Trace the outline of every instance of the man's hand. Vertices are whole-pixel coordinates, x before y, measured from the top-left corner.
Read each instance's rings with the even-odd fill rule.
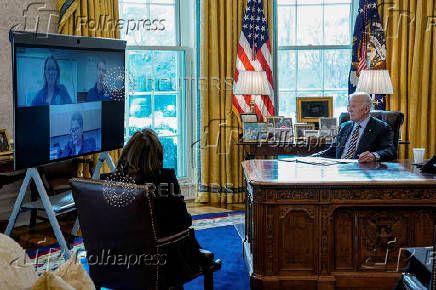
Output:
[[[376,161],[376,157],[371,152],[367,151],[362,153],[357,157],[359,157],[358,162],[362,163],[367,162],[374,162]]]

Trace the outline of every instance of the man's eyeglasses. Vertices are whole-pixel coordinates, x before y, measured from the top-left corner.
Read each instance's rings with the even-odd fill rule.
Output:
[[[71,134],[76,134],[81,132],[82,130],[82,128],[78,127],[74,128],[71,128],[70,131]]]

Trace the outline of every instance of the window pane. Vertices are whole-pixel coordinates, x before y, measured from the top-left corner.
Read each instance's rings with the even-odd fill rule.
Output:
[[[156,24],[157,30],[153,31],[156,33],[151,34],[152,39],[148,40],[152,43],[147,45],[166,46],[171,46],[177,45],[176,40],[176,22],[175,5],[150,5],[151,12],[150,13],[152,21]]]
[[[176,32],[175,25],[176,21],[175,4],[163,4],[163,5],[143,3],[123,1],[120,1],[120,11],[119,11],[121,23],[120,28],[120,33],[121,39],[127,40],[128,45],[157,46],[163,46],[176,45]]]
[[[153,75],[152,52],[150,51],[127,50],[126,54],[127,68],[128,73],[127,77],[132,79],[128,81],[129,85],[129,89],[138,92],[151,92],[153,89]]]
[[[325,32],[324,40],[325,45],[341,45],[350,44],[350,5],[326,5],[324,15],[324,34]]]
[[[322,5],[311,5],[309,6],[299,6],[297,9],[297,45],[317,45],[322,44]]]
[[[151,127],[152,123],[152,102],[151,95],[133,94],[129,96],[129,138],[135,132],[140,129]]]
[[[120,38],[126,40],[129,45],[138,45],[145,42],[147,36],[154,32],[143,30],[141,25],[138,25],[140,19],[142,20],[149,19],[149,10],[146,4],[130,3],[120,2],[119,17],[122,25],[120,25]],[[143,23],[144,21],[140,22]]]
[[[324,89],[348,89],[348,78],[351,60],[351,51],[347,49],[342,49],[338,50],[330,50],[324,51]]]
[[[185,123],[186,114],[182,112],[185,95],[184,91],[180,89],[176,86],[176,80],[185,79],[185,51],[127,50],[126,57],[127,69],[129,73],[128,77],[135,80],[134,85],[129,87],[129,98],[128,117],[129,122],[128,137],[138,130],[144,128],[151,128],[155,130],[163,143],[166,154],[164,166],[169,167],[177,168],[177,159],[180,165],[186,162],[186,149],[182,146],[176,146],[182,138],[182,133],[186,132]],[[183,166],[177,172],[178,177],[187,176]]]
[[[174,1],[176,0],[150,0],[150,3],[157,4],[174,4]],[[136,1],[138,0],[134,0],[132,1]]]
[[[335,3],[350,3],[351,5],[352,1],[353,0],[324,0],[324,3],[328,4]]]
[[[298,92],[297,93],[297,97],[312,97],[323,96],[323,92],[321,91],[300,91]]]
[[[339,115],[343,112],[347,112],[348,96],[348,92],[346,91],[328,91],[330,92],[325,92],[324,96],[333,96],[333,104],[334,116],[339,117]]]
[[[288,117],[292,117],[294,122],[295,122],[296,114],[296,94],[294,93],[283,92],[279,91],[279,115],[282,116]]]
[[[298,5],[303,4],[322,4],[323,0],[298,0]]]
[[[296,0],[278,0],[277,3],[278,6],[282,5],[291,4],[295,4]]]
[[[177,99],[177,95],[157,94],[155,96],[155,111],[154,115],[155,123],[154,121],[155,127],[161,130],[165,130],[165,135],[173,135],[177,134],[177,129],[178,125],[176,111]]]
[[[120,3],[137,3],[142,1],[145,5],[145,2],[155,4],[174,4],[174,1],[176,0],[138,0],[121,0]]]
[[[278,50],[278,60],[279,110],[278,114],[296,117],[295,97],[301,97],[334,96],[334,112],[335,116],[346,110],[348,83],[348,76],[351,59],[351,49],[319,49],[311,48],[310,44],[319,46],[330,45],[348,46],[352,43],[350,15],[353,0],[277,0],[278,34],[278,42],[279,48],[285,46],[308,46],[302,49]],[[294,28],[297,32],[294,38]]]
[[[184,52],[170,51],[154,51],[153,54],[153,69],[155,80],[155,87],[156,91],[175,91],[177,78],[176,79],[177,63],[177,56]]]
[[[165,133],[160,130],[156,130],[159,135],[160,143],[161,141],[164,150],[164,154],[163,167],[166,168],[174,168],[178,173],[177,162],[177,158],[178,154],[177,149],[177,138],[175,137],[165,137]]]
[[[296,86],[296,52],[287,50],[279,50],[278,54],[279,64],[278,69],[279,77],[278,81],[279,85],[279,89],[295,90]]]
[[[321,51],[317,50],[309,50],[305,51],[298,51],[298,60],[297,85],[298,89],[322,89],[322,58]]]
[[[295,6],[279,6],[277,10],[278,16],[278,40],[279,46],[291,46],[296,44],[296,32],[295,27],[296,19],[295,10],[296,12]]]

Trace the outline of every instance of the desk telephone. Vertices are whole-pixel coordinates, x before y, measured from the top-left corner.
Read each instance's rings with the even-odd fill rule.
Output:
[[[429,161],[425,163],[421,169],[422,172],[429,173],[436,173],[436,153]]]

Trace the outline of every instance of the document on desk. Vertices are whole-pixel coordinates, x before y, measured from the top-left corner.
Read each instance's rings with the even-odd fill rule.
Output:
[[[278,159],[281,161],[290,162],[303,163],[315,165],[319,165],[326,166],[339,164],[352,163],[356,163],[359,161],[356,159],[335,159],[319,157],[298,157],[294,158],[290,158]]]

